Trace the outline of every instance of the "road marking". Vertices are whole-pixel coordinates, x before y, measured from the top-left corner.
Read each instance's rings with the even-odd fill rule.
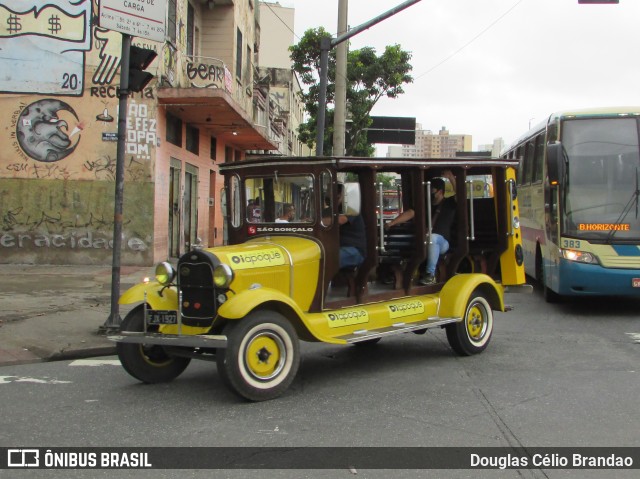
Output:
[[[68,365],[71,366],[87,366],[91,367],[107,365],[117,366],[121,366],[120,361],[116,359],[112,360],[113,359],[81,359],[79,360],[75,360]]]
[[[634,342],[639,343],[640,343],[640,333],[626,333]]]
[[[68,384],[73,382],[71,381],[64,381],[52,379],[45,378],[43,379],[26,377],[14,376],[0,376],[0,384],[8,384],[14,382],[23,382],[43,384]]]

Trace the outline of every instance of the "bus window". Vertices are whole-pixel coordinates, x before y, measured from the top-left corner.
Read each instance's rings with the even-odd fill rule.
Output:
[[[522,182],[522,184],[527,184],[531,183],[532,178],[533,174],[533,168],[535,157],[535,144],[533,139],[527,142],[525,149],[524,166],[524,172]]]
[[[299,176],[280,175],[276,172],[274,176],[252,177],[245,179],[245,187],[249,192],[249,197],[259,198],[260,215],[253,218],[253,222],[264,223],[302,222],[306,223],[314,221],[314,208],[310,196],[312,192],[313,177],[309,175]],[[256,199],[253,205],[255,209]],[[260,193],[256,197],[256,192]]]
[[[544,133],[540,133],[536,138],[535,143],[535,159],[533,165],[533,173],[531,179],[532,183],[538,183],[542,181],[543,171],[544,144]]]
[[[333,221],[333,197],[331,185],[331,174],[325,170],[320,176],[320,185],[322,201],[322,220],[321,218],[322,225],[327,227],[331,225]]]
[[[638,160],[638,139],[637,126],[634,119],[589,119],[564,122],[563,144],[567,152],[569,182],[566,188],[565,210],[566,214],[566,231],[584,236],[607,236],[610,232],[580,230],[580,224],[605,224],[624,221],[624,225],[630,225],[628,230],[615,232],[616,238],[636,235],[639,227],[638,220],[629,212],[636,210],[626,206],[634,204],[629,200],[634,198],[640,167]]]
[[[516,159],[520,160],[519,161],[519,164],[517,174],[517,184],[520,185],[524,184],[524,148],[523,146],[519,146],[516,151]]]

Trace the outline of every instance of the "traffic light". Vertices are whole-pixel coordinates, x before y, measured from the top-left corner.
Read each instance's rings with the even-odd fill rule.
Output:
[[[129,91],[137,92],[141,92],[144,88],[154,77],[151,73],[144,71],[152,62],[156,58],[157,54],[155,51],[139,47],[133,45],[130,47],[129,60],[129,85],[128,87]]]

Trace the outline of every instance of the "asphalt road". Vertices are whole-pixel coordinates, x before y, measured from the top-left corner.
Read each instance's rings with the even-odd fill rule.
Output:
[[[309,446],[450,447],[640,447],[638,423],[640,416],[640,343],[633,334],[640,334],[639,300],[603,299],[575,300],[553,305],[545,303],[537,290],[531,295],[507,295],[507,302],[516,308],[508,313],[497,313],[492,341],[484,354],[461,359],[450,350],[443,330],[431,330],[423,335],[410,334],[385,339],[371,348],[350,347],[302,343],[302,365],[290,390],[279,399],[261,403],[246,403],[225,389],[216,372],[215,363],[194,361],[174,383],[159,385],[143,385],[127,375],[114,357],[0,367],[0,447],[61,447],[84,446],[107,447],[183,446],[304,447]],[[637,471],[536,469],[499,470],[395,470],[267,471],[261,477],[320,477],[567,478],[637,477]],[[103,477],[254,477],[257,471],[90,471],[29,471],[28,477]]]

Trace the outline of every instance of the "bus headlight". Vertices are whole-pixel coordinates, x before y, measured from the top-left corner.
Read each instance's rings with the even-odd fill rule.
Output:
[[[514,230],[515,229],[519,229],[520,227],[520,221],[518,216],[514,216],[512,222]]]
[[[590,264],[598,264],[598,260],[592,253],[576,250],[562,249],[562,254],[565,259],[572,261]]]
[[[214,269],[213,276],[213,280],[216,287],[224,289],[228,288],[231,283],[233,279],[233,271],[228,265],[224,264],[220,264]]]
[[[167,285],[171,283],[176,276],[176,272],[172,265],[168,262],[161,262],[156,266],[155,271],[155,277],[158,282],[163,285]]]

